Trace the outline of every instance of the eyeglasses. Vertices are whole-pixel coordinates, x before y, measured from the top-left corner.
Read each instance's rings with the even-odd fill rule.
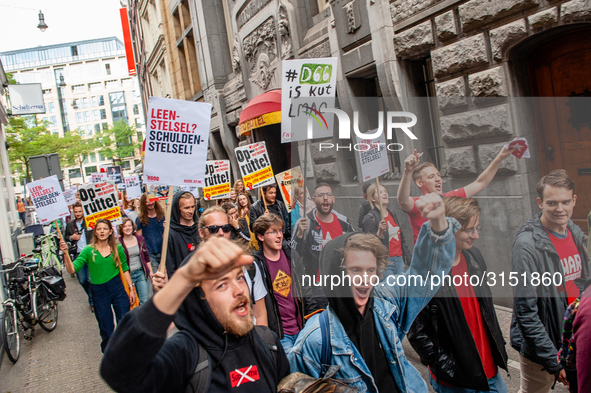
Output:
[[[214,225],[203,227],[206,228],[209,232],[211,235],[218,233],[219,229],[222,229],[223,233],[228,233],[230,232],[232,228],[231,225],[227,224],[225,224],[220,226],[216,225]]]
[[[275,236],[283,233],[281,232],[283,231],[274,230],[273,231],[267,232],[263,235],[268,235]]]
[[[327,192],[325,193],[318,193],[314,195],[316,196],[314,197],[323,199],[324,198],[328,198],[333,197],[333,193]]]
[[[482,225],[478,225],[478,226],[474,228],[466,229],[464,231],[469,237],[470,239],[475,233],[476,232],[480,232],[482,228]]]

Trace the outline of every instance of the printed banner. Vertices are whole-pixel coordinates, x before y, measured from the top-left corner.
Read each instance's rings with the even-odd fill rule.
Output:
[[[275,176],[277,180],[282,197],[286,204],[287,209],[290,213],[294,207],[296,202],[296,195],[294,195],[294,189],[297,187],[303,187],[304,183],[304,180],[302,176],[301,170],[302,169],[298,166],[284,172],[280,173]],[[309,194],[306,189],[306,194],[308,199],[310,199]],[[303,198],[301,202],[303,205]]]
[[[271,184],[275,183],[271,165],[266,148],[265,142],[258,142],[249,145],[236,148],[235,152],[242,176],[245,187],[249,190]]]
[[[155,201],[166,200],[168,197],[169,186],[160,185],[152,184],[146,184],[146,190],[148,194],[148,201]],[[173,187],[173,195],[181,189],[181,187]]]
[[[118,193],[114,184],[110,182],[102,182],[100,183],[94,183],[80,186],[79,193],[83,209],[87,228],[94,229],[97,219],[109,219],[114,226],[122,223],[121,214],[118,202]]]
[[[150,97],[146,141],[146,147],[144,173],[147,183],[173,186],[190,185],[203,186],[208,145],[212,105],[207,103]]]
[[[334,108],[335,104],[337,65],[337,58],[319,58],[313,59],[283,60],[282,67],[281,134],[281,143],[311,139],[328,137],[332,136],[334,113],[324,113],[323,109]],[[308,121],[310,121],[312,135],[308,135]]]
[[[71,205],[75,203],[76,203],[76,198],[75,193],[76,195],[77,189],[75,188],[71,188],[69,189],[64,191],[63,194],[65,200],[67,205]]]
[[[27,188],[41,224],[45,224],[50,222],[70,215],[69,209],[63,196],[57,175],[53,175],[27,184]]]
[[[108,180],[107,175],[107,173],[102,173],[92,173],[91,176],[91,181],[92,183],[105,182]]]
[[[128,198],[133,199],[140,198],[142,194],[141,190],[140,179],[139,175],[135,175],[131,176],[125,177],[126,195]]]
[[[230,160],[206,161],[206,167],[205,178],[203,191],[204,199],[209,200],[216,199],[229,198],[230,196],[231,185],[230,180]]]
[[[373,179],[389,172],[389,165],[386,146],[386,137],[385,133],[381,133],[377,138],[371,139],[366,137],[362,138],[356,135],[357,144],[358,148],[356,149],[359,154],[363,182]]]

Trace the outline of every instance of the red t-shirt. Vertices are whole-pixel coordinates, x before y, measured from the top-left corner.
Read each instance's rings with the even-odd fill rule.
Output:
[[[388,226],[388,230],[387,234],[389,237],[389,257],[393,257],[402,256],[401,239],[401,230],[394,220],[392,216],[388,213],[385,218]]]
[[[415,243],[421,228],[424,223],[429,220],[423,218],[419,210],[417,209],[416,204],[414,204],[412,210],[406,213],[408,214],[413,232],[413,239]],[[457,196],[462,198],[466,198],[466,194],[464,188],[459,188],[446,193],[443,193],[443,197]],[[413,197],[412,199],[416,202],[420,197]]]
[[[334,213],[331,213],[333,217],[332,223],[326,223],[318,219],[316,215],[316,219],[322,229],[323,241],[322,247],[329,241],[343,234],[343,231],[340,223],[338,219]]]
[[[454,286],[459,297],[466,320],[471,332],[477,348],[487,379],[493,378],[497,373],[497,367],[494,362],[486,328],[486,323],[483,319],[478,300],[470,283],[462,279],[462,286]],[[465,273],[469,277],[465,258],[462,254],[459,264],[452,267],[451,276],[460,276],[464,277]]]
[[[557,237],[547,230],[549,237],[557,252],[563,268],[564,274],[564,286],[560,286],[557,290],[562,291],[566,290],[569,304],[571,303],[579,296],[580,292],[577,286],[575,285],[574,280],[581,277],[582,267],[582,262],[581,257],[572,236],[571,232],[567,230],[567,237],[563,239]]]

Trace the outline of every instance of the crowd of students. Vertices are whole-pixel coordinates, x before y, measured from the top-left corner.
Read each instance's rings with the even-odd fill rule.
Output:
[[[305,189],[293,186],[291,213],[277,196],[277,185],[264,186],[256,202],[239,181],[234,184],[230,198],[216,202],[198,200],[189,192],[178,192],[173,199],[166,256],[162,255],[164,212],[159,202],[150,202],[145,193],[137,203],[131,200],[116,243],[111,229],[98,224],[92,237],[84,229],[80,206],[74,205],[74,217],[65,232],[75,262],[67,270],[76,271],[94,307],[103,340],[102,376],[116,391],[206,391],[273,392],[288,373],[299,372],[315,378],[333,378],[362,392],[427,392],[427,383],[403,353],[402,341],[405,336],[429,370],[429,383],[436,392],[507,392],[500,368],[508,372],[508,355],[493,303],[489,279],[475,286],[471,280],[448,280],[444,277],[483,277],[493,256],[482,254],[474,244],[480,237],[481,210],[474,196],[490,185],[502,161],[513,152],[505,147],[475,182],[444,194],[442,177],[433,163],[420,163],[420,154],[415,150],[407,159],[395,202],[384,185],[366,184],[362,189],[365,202],[360,206],[357,232],[347,217],[334,210],[337,199],[330,184],[317,183],[304,211]],[[591,281],[587,237],[570,219],[576,202],[575,184],[564,170],[556,170],[541,179],[537,186],[539,213],[519,229],[511,255],[517,284],[513,286],[514,304],[510,345],[520,353],[521,392],[546,392],[557,382],[568,384],[571,391],[591,391],[591,351],[589,290],[578,300]],[[119,264],[137,291],[142,306],[128,313],[123,301],[132,302],[117,284],[116,290],[109,287]],[[570,303],[577,304],[572,335],[577,351],[570,341],[559,357],[565,313]],[[398,203],[410,220],[414,241],[405,235],[392,203]],[[536,284],[535,276],[545,272],[561,274],[560,286]],[[104,310],[114,308],[119,327],[113,332],[113,316],[106,317]],[[412,183],[421,191],[421,197],[411,197]],[[166,268],[164,272],[157,271],[162,258]],[[155,295],[148,298],[150,281]],[[343,281],[334,286],[335,276]],[[172,325],[179,331],[171,335]]]

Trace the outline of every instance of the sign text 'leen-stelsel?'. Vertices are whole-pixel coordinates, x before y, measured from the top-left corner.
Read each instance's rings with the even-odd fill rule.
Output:
[[[159,109],[152,108],[151,114],[150,127],[148,138],[148,150],[151,151],[180,154],[192,155],[193,151],[193,145],[204,142],[200,135],[195,135],[198,125],[194,123],[179,121],[180,117],[175,110]]]

